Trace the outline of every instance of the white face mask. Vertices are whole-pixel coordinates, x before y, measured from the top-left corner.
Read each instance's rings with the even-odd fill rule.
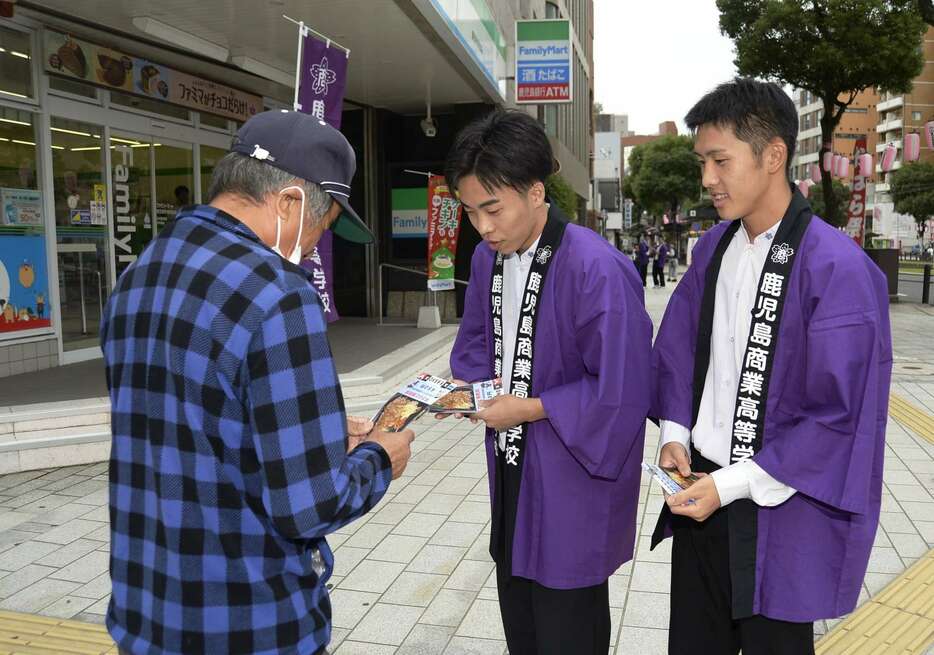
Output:
[[[302,196],[299,228],[295,246],[291,253],[287,256],[282,253],[279,245],[281,233],[281,217],[277,214],[276,218],[277,222],[276,239],[276,243],[271,249],[276,253],[293,264],[298,265],[302,259],[301,239],[303,226],[305,203],[305,196],[304,189],[298,186],[290,186],[282,189],[280,192],[290,189],[298,189]]]

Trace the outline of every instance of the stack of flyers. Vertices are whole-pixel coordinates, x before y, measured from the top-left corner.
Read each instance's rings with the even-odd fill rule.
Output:
[[[495,379],[457,387],[441,398],[430,407],[429,411],[438,414],[474,414],[482,408],[482,403],[504,393],[501,379]]]
[[[411,423],[423,415],[433,403],[455,388],[453,384],[444,379],[436,377],[426,373],[421,373],[417,378],[406,385],[386,402],[373,418],[375,429],[387,432],[398,432],[403,430]]]
[[[644,470],[652,475],[662,488],[666,496],[677,493],[689,487],[695,482],[700,479],[693,473],[686,477],[682,475],[675,469],[662,468],[654,464],[643,462],[642,466]]]

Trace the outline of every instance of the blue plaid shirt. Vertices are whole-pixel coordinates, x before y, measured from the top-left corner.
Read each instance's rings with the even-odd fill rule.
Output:
[[[110,463],[111,573],[113,590],[107,617],[108,630],[121,649],[133,653],[318,653],[329,642],[331,609],[325,584],[332,571],[333,557],[324,536],[366,513],[379,501],[391,481],[391,464],[383,448],[368,442],[348,454],[343,398],[327,339],[321,302],[305,271],[283,260],[233,217],[207,205],[184,209],[122,274],[106,308],[101,334],[112,407],[112,451]]]

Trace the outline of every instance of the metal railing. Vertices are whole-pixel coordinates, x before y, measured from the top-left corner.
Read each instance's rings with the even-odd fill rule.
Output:
[[[406,273],[415,274],[422,277],[428,278],[428,273],[417,269],[413,269],[386,263],[382,263],[378,265],[378,326],[384,326],[383,313],[383,269],[386,268]],[[437,291],[427,290],[431,304],[425,306],[437,306]],[[410,326],[417,325],[417,323],[392,323],[391,326]],[[454,281],[455,285],[459,284],[465,286],[469,285],[467,281],[460,280],[455,278]]]

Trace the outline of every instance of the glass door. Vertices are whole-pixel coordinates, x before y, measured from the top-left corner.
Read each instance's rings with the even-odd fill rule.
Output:
[[[117,276],[136,259],[145,247],[164,225],[173,218],[180,207],[193,203],[194,164],[191,146],[126,133],[114,132],[111,137],[111,150],[114,185],[114,247]]]
[[[98,334],[103,307],[110,290],[109,278],[106,199],[107,194],[102,145],[102,130],[99,126],[52,116],[51,121],[51,141],[60,310],[63,350],[67,352],[88,348],[97,349],[99,341]]]

